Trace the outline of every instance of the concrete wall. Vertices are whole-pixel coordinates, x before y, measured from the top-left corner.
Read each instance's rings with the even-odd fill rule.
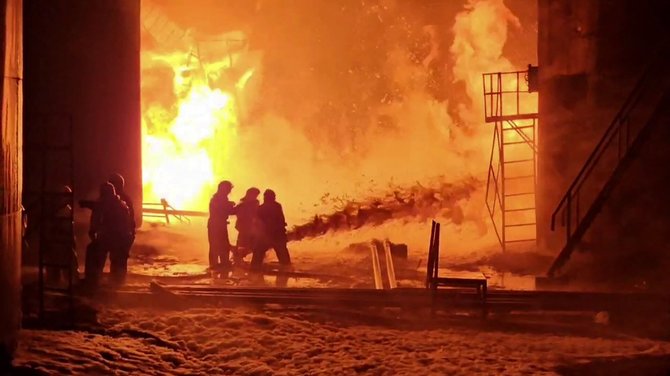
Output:
[[[538,180],[538,193],[539,245],[545,252],[558,253],[565,240],[549,230],[549,220],[551,213],[627,97],[662,36],[670,32],[665,19],[670,10],[670,3],[662,0],[639,1],[627,0],[539,0],[539,33],[538,48],[540,71],[540,118]],[[640,222],[645,220],[632,201],[625,202],[620,194],[624,186],[637,191],[639,176],[656,173],[663,163],[661,156],[647,156],[648,162],[636,164],[597,222],[587,235],[584,249],[608,249],[609,254],[616,254],[618,241],[623,235],[640,240],[649,236],[634,232],[623,234],[621,229],[611,222]],[[654,184],[646,188],[661,195],[664,185]],[[647,247],[655,248],[655,242]],[[663,144],[655,147],[663,149]]]
[[[74,167],[74,189],[76,198],[95,198],[100,183],[106,180],[111,172],[119,172],[126,177],[127,190],[138,206],[141,200],[140,56],[140,0],[32,0],[25,3],[25,142],[37,142],[39,133],[46,130],[49,139],[64,138],[62,132],[70,117],[73,125]],[[36,189],[39,184],[39,159],[26,154],[25,180],[27,189]],[[55,171],[49,184],[56,190],[63,179]],[[64,162],[64,158],[53,165]]]
[[[5,369],[16,347],[21,320],[20,278],[21,234],[21,208],[22,174],[21,152],[22,112],[22,75],[23,71],[22,52],[22,0],[17,0],[0,1],[0,18],[3,22],[3,26],[0,30],[0,38],[2,42],[2,60],[3,82],[1,94],[1,106],[0,161],[2,172],[0,176],[0,342],[0,373]]]
[[[670,146],[670,96],[666,96],[661,106],[649,138],[641,151],[628,169],[624,177],[593,224],[582,245],[582,252],[576,254],[564,270],[569,276],[580,275],[584,281],[590,284],[599,284],[618,289],[639,288],[658,290],[665,293],[670,285],[670,238],[667,233],[670,226],[670,197],[667,190],[670,179],[670,154],[667,150]]]

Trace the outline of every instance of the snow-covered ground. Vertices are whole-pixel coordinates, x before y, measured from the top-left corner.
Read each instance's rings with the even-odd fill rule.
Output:
[[[374,239],[404,240],[405,234],[384,233],[382,227],[373,227],[353,232],[344,232],[288,243],[295,271],[342,278],[327,278],[320,280],[290,279],[288,287],[373,287],[372,269],[369,242]],[[178,223],[167,226],[163,224],[145,224],[139,232],[129,260],[129,272],[137,276],[184,277],[194,283],[222,284],[218,281],[211,281],[206,271],[208,265],[207,256],[208,247],[204,220],[194,217],[191,223],[185,224]],[[533,273],[543,273],[551,260],[542,255],[531,253],[499,253],[494,249],[486,248],[470,252],[454,251],[450,242],[446,241],[442,244],[440,268],[446,273],[467,271],[487,275],[490,288],[534,289]],[[419,287],[424,284],[427,253],[426,246],[429,237],[430,223],[404,224],[413,230],[426,227],[425,239],[421,239],[423,245],[409,243],[407,259],[394,258],[399,287]],[[274,253],[269,251],[266,258],[267,263],[277,262]],[[235,242],[236,231],[231,230],[231,242]],[[518,275],[530,275],[532,278],[518,278]],[[244,278],[238,279],[237,284],[245,284]],[[267,285],[272,285],[271,278],[267,278]]]
[[[577,365],[606,360],[611,370],[616,370],[617,360],[670,354],[670,343],[618,334],[612,329],[581,319],[558,320],[552,317],[521,317],[486,321],[464,317],[430,319],[426,312],[358,311],[332,309],[327,312],[303,308],[284,308],[276,306],[263,308],[196,308],[179,311],[155,310],[141,308],[125,309],[104,308],[100,313],[101,328],[84,331],[56,331],[24,330],[15,364],[55,375],[192,375],[196,374],[271,375],[435,375],[554,374]]]
[[[341,375],[358,374],[381,375],[573,374],[588,373],[610,374],[626,364],[633,374],[670,374],[670,342],[625,334],[609,326],[594,323],[592,317],[542,314],[493,317],[488,320],[458,315],[433,317],[426,311],[356,310],[334,307],[323,309],[278,306],[222,308],[185,307],[181,310],[149,309],[152,305],[146,301],[142,307],[124,305],[123,309],[110,303],[99,306],[98,324],[77,330],[55,331],[24,329],[14,365],[50,375],[226,375]],[[186,226],[148,227],[139,232],[130,263],[129,285],[144,287],[151,278],[160,277],[180,283],[217,286],[231,284],[244,285],[244,272],[240,278],[216,279],[205,272],[207,243],[199,223]],[[361,238],[318,239],[290,246],[296,271],[338,276],[342,279],[291,279],[287,287],[371,287],[371,266],[368,248],[355,245],[362,240],[368,241],[380,234],[367,234]],[[534,280],[507,274],[500,271],[530,270],[544,262],[538,255],[528,254],[518,256],[446,252],[440,267],[487,274],[492,288],[534,289]],[[406,287],[423,285],[422,247],[410,247],[408,260],[396,260],[399,285]],[[274,276],[266,276],[265,284],[272,286]]]

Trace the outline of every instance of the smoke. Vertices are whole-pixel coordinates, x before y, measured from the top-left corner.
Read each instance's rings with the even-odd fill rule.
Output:
[[[520,21],[505,5],[503,0],[469,0],[464,10],[456,15],[453,27],[454,39],[449,51],[454,59],[453,72],[456,79],[465,83],[467,95],[472,100],[469,104],[461,106],[458,111],[458,117],[473,123],[481,124],[483,117],[483,100],[482,73],[512,71],[516,69],[511,62],[503,56],[503,49],[507,41],[508,27],[520,27]]]
[[[435,187],[425,187],[417,183],[414,187],[390,187],[390,193],[383,197],[369,198],[362,201],[351,201],[339,202],[335,205],[340,207],[335,212],[325,215],[316,215],[310,222],[294,227],[288,234],[289,240],[295,241],[322,235],[331,232],[356,230],[364,226],[377,226],[394,220],[403,219],[407,221],[417,220],[422,222],[435,217],[446,219],[457,225],[462,224],[464,220],[464,212],[460,205],[464,201],[469,200],[473,192],[481,188],[482,182],[472,178],[455,184],[441,182]],[[326,195],[322,201],[342,201],[329,199]]]
[[[501,0],[470,0],[455,16],[446,5],[420,6],[392,0],[373,2],[323,0],[286,3],[258,2],[251,13],[247,12],[236,38],[248,41],[231,53],[221,53],[203,64],[206,78],[216,71],[216,78],[208,81],[213,90],[229,91],[237,107],[234,130],[203,146],[212,159],[214,180],[203,182],[199,193],[193,194],[187,205],[193,209],[204,209],[218,179],[233,180],[236,196],[251,186],[274,189],[285,209],[289,224],[300,224],[293,233],[295,239],[320,234],[326,229],[359,230],[364,226],[383,224],[391,231],[409,227],[407,221],[422,222],[434,216],[460,226],[459,202],[467,201],[467,215],[478,223],[469,239],[493,238],[488,230],[480,230],[487,217],[481,190],[487,169],[491,134],[483,122],[481,73],[514,68],[503,56],[508,26],[518,27],[519,21]],[[143,100],[146,135],[163,135],[179,115],[179,96],[166,94],[179,71],[147,57],[151,54],[190,54],[183,47],[159,46],[153,41],[143,51],[143,56],[154,63],[143,65]],[[214,33],[212,25],[188,24],[189,16],[208,11],[177,2],[163,5],[164,16],[178,18],[194,40],[214,40],[232,30],[223,25]],[[432,12],[444,12],[440,18],[451,22],[432,24],[427,20]],[[183,174],[169,183],[179,187]],[[163,162],[165,158],[159,156],[151,161]],[[180,142],[171,134],[170,143]],[[184,151],[182,145],[169,150]]]

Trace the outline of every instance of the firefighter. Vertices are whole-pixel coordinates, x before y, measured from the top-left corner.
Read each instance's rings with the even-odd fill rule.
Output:
[[[128,246],[132,238],[130,211],[127,204],[117,195],[113,185],[107,182],[100,186],[100,196],[92,212],[89,233],[92,242],[87,249],[86,276],[96,284],[104,268],[108,253],[110,260],[110,273],[114,284],[124,284],[127,272]],[[89,272],[89,268],[94,269]]]
[[[252,252],[259,231],[258,226],[257,212],[260,204],[258,197],[261,191],[257,188],[253,187],[247,190],[245,195],[240,201],[236,208],[236,214],[237,218],[235,226],[238,232],[235,254],[235,259],[238,261],[244,258],[247,254]]]
[[[125,191],[125,180],[122,175],[118,173],[113,173],[108,180],[114,187],[116,193],[123,202],[128,206],[129,212],[129,226],[130,236],[126,245],[125,246],[125,251],[118,256],[125,258],[119,260],[119,264],[123,270],[122,274],[125,275],[127,268],[127,261],[129,257],[132,246],[135,240],[136,232],[136,224],[135,219],[134,206],[131,198]]]
[[[268,188],[263,194],[264,200],[263,204],[258,208],[258,217],[261,229],[253,254],[251,265],[251,269],[257,271],[261,269],[262,264],[266,251],[273,247],[280,265],[287,266],[291,264],[290,256],[287,247],[287,239],[285,218],[282,207],[276,200],[276,193]]]
[[[41,245],[44,249],[44,261],[47,265],[46,270],[48,283],[57,284],[71,276],[73,282],[78,279],[78,264],[75,246],[74,227],[72,216],[72,207],[70,204],[73,192],[69,186],[64,186],[62,192],[57,193],[47,210],[48,216],[43,224],[45,226],[44,239],[45,244]]]
[[[130,218],[130,229],[132,236],[131,242],[128,246],[129,250],[134,241],[136,233],[136,227],[134,207],[132,200],[129,195],[125,191],[125,180],[121,174],[115,173],[110,176],[108,182],[114,186],[116,193],[120,198],[128,206]]]
[[[217,191],[212,197],[209,204],[208,234],[209,248],[209,258],[210,270],[216,270],[220,268],[226,268],[230,266],[230,251],[231,247],[229,239],[228,228],[228,217],[235,214],[235,205],[228,197],[232,190],[233,186],[231,182],[227,181],[223,181],[219,183]]]

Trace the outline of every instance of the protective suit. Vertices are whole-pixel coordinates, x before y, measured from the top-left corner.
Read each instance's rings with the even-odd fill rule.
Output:
[[[261,231],[255,246],[251,263],[252,270],[260,270],[262,265],[265,254],[270,248],[274,249],[280,265],[290,265],[291,263],[289,252],[287,248],[286,224],[282,206],[276,200],[275,192],[269,189],[264,192],[264,202],[258,209],[258,215]]]
[[[233,187],[229,181],[222,181],[219,185],[217,191],[210,200],[209,207],[208,231],[209,251],[209,259],[210,269],[216,269],[222,267],[227,267],[231,264],[229,259],[231,246],[228,231],[228,220],[230,216],[235,214],[235,204],[227,198],[231,192]]]
[[[133,235],[131,228],[130,212],[126,203],[117,195],[113,185],[105,182],[100,188],[100,197],[92,211],[89,233],[91,242],[87,248],[86,273],[87,280],[97,283],[103,270],[108,254],[110,259],[110,271],[113,283],[124,284],[127,272],[127,262],[129,255],[130,244],[132,244]]]
[[[257,215],[259,204],[258,197],[261,191],[254,187],[248,189],[245,195],[235,209],[237,218],[235,227],[238,231],[238,235],[236,247],[236,258],[241,259],[253,250],[254,245],[257,240],[259,231],[259,225]]]
[[[67,281],[70,272],[74,281],[78,280],[78,264],[75,246],[74,225],[72,218],[72,208],[69,203],[71,201],[72,191],[70,187],[66,186],[63,191],[56,195],[47,207],[48,218],[42,223],[45,227],[44,232],[44,244],[40,245],[44,248],[44,262],[47,264],[46,269],[46,275],[47,281],[51,284],[57,284],[63,281]]]

